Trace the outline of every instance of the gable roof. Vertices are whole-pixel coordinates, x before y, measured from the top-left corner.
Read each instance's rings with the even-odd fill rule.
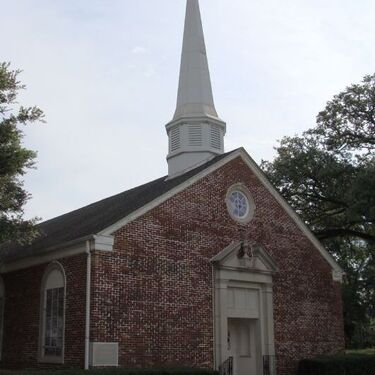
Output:
[[[225,155],[225,157],[214,161],[211,165],[204,168],[198,173],[194,175],[167,193],[128,215],[99,233],[101,235],[107,236],[128,223],[144,214],[172,196],[183,190],[194,183],[235,158],[240,157],[268,191],[296,224],[301,231],[310,241],[328,263],[332,269],[333,280],[342,282],[344,272],[333,257],[325,248],[312,232],[310,229],[271,183],[255,161],[249,155],[244,148],[240,148]]]
[[[96,235],[111,236],[113,232],[139,217],[168,199],[237,157],[241,157],[253,173],[292,219],[332,268],[332,273],[334,281],[341,281],[344,273],[342,269],[331,255],[314,235],[309,228],[269,181],[261,169],[243,147],[215,157],[206,163],[174,178],[163,177],[143,185],[50,220],[38,225],[43,234],[31,245],[22,247],[13,245],[0,248],[1,262],[8,263],[23,258],[35,255],[42,255],[67,245],[75,240],[83,241],[92,238]]]
[[[36,225],[41,234],[31,245],[21,246],[13,244],[0,246],[1,256],[1,260],[6,263],[30,256],[43,254],[59,245],[63,244],[92,235],[96,234],[107,228],[133,212],[185,182],[215,163],[236,151],[236,150],[217,156],[200,166],[174,178],[170,179],[165,176],[145,184],[73,211]]]

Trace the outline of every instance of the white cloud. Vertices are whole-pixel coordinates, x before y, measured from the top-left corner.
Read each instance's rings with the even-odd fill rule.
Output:
[[[148,54],[149,52],[146,48],[139,46],[137,46],[132,49],[132,54],[137,55],[141,55]]]
[[[0,16],[0,61],[5,60],[24,70],[21,79],[29,87],[20,100],[26,104],[37,104],[46,111],[48,124],[27,128],[25,141],[28,146],[38,151],[38,169],[26,175],[26,187],[34,196],[27,208],[27,216],[41,216],[46,219],[166,174],[167,139],[164,126],[173,115],[176,98],[185,5],[185,0],[114,0],[109,3],[98,0],[52,2],[47,0],[19,0],[4,2]],[[316,114],[332,96],[350,83],[359,81],[364,74],[373,73],[375,64],[375,25],[373,18],[375,3],[371,0],[354,1],[350,0],[292,0],[263,2],[243,0],[201,0],[202,15],[217,110],[228,126],[226,140],[227,150],[244,145],[256,160],[272,157],[276,139],[305,130],[314,124]]]

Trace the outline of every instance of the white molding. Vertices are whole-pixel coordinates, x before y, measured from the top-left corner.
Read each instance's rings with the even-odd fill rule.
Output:
[[[114,241],[114,237],[110,235],[111,236],[105,235],[95,235],[93,236],[94,240],[93,249],[98,251],[102,251],[109,252],[113,250]]]
[[[86,249],[85,242],[82,242],[82,245],[78,245],[71,247],[63,248],[49,253],[36,255],[18,260],[15,261],[8,264],[3,264],[1,267],[1,274],[7,273],[30,267],[34,266],[39,265],[60,259],[70,257],[81,254],[85,253]]]
[[[269,269],[271,272],[276,273],[280,271],[279,267],[271,256],[263,247],[259,245],[256,245],[251,247],[252,249],[252,253],[253,257],[259,257]]]
[[[176,187],[137,210],[100,232],[101,235],[110,235],[122,227],[153,209],[200,180],[231,161],[240,156],[254,174],[286,212],[291,217],[298,227],[306,236],[319,252],[335,272],[339,273],[343,276],[344,272],[307,226],[276,189],[269,181],[256,163],[243,148],[239,148],[222,159],[202,171]]]
[[[226,132],[226,123],[222,120],[219,118],[205,114],[203,115],[194,116],[192,115],[185,115],[172,120],[165,126],[166,128],[167,133],[173,128],[180,125],[181,124],[200,124],[209,122],[219,126],[224,132],[224,136]]]
[[[220,262],[224,262],[232,256],[236,256],[233,252],[240,247],[238,242],[230,245],[216,255],[211,260],[213,266],[215,283],[214,288],[215,296],[214,323],[215,321],[214,338],[215,345],[214,348],[216,361],[215,366],[216,370],[222,362],[228,358],[227,340],[228,324],[230,319],[246,319],[256,323],[258,327],[256,344],[258,349],[257,354],[257,373],[260,372],[262,355],[274,355],[274,334],[273,303],[273,292],[272,288],[273,280],[273,273],[269,272],[259,277],[259,275],[254,269],[250,269],[244,272],[241,266],[222,269],[218,267]],[[256,306],[250,310],[246,309],[240,309],[236,306],[230,307],[228,293],[231,289],[234,293],[236,288],[256,292]]]
[[[333,280],[337,282],[342,283],[343,281],[344,272],[341,272],[333,269],[332,272],[332,276]]]
[[[232,243],[211,258],[210,262],[213,264],[219,263],[221,262],[231,254],[235,251],[239,249],[241,245],[241,242],[234,242]]]
[[[252,195],[247,187],[241,182],[237,182],[228,188],[226,196],[226,204],[228,212],[232,219],[237,222],[244,225],[248,224],[253,218],[256,210],[256,206]],[[232,211],[230,199],[230,195],[235,191],[240,191],[246,197],[248,205],[247,214],[242,218],[236,217]]]
[[[241,247],[246,245],[241,241],[231,243],[225,248],[214,256],[210,261],[216,269],[225,270],[230,270],[240,272],[247,272],[265,274],[273,274],[279,272],[279,268],[273,259],[262,246],[259,245],[249,246],[249,250],[251,250],[252,256],[251,258],[245,251],[243,258],[242,256],[240,263],[244,263],[241,265],[230,265],[226,264],[226,260],[228,260],[231,258],[236,257]],[[253,259],[257,258],[261,260],[266,269],[258,269],[252,261]]]
[[[7,273],[30,267],[50,262],[55,260],[75,256],[86,252],[86,242],[90,240],[90,246],[92,250],[98,251],[109,252],[113,250],[114,240],[114,236],[98,235],[91,235],[83,238],[68,242],[48,249],[42,254],[38,254],[12,261],[11,262],[2,264],[0,268],[0,274]]]

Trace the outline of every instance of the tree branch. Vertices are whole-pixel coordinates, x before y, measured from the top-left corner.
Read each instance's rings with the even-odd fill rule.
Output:
[[[361,239],[373,242],[375,242],[375,235],[363,232],[350,229],[340,228],[332,228],[314,232],[315,235],[321,240],[337,237],[344,237],[348,236],[361,238]]]

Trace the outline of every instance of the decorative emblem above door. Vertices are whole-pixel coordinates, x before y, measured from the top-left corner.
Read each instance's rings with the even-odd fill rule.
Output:
[[[227,247],[211,259],[211,262],[216,268],[245,269],[253,272],[272,273],[278,272],[278,267],[272,258],[261,245],[250,245],[245,241],[242,241],[233,243]]]

